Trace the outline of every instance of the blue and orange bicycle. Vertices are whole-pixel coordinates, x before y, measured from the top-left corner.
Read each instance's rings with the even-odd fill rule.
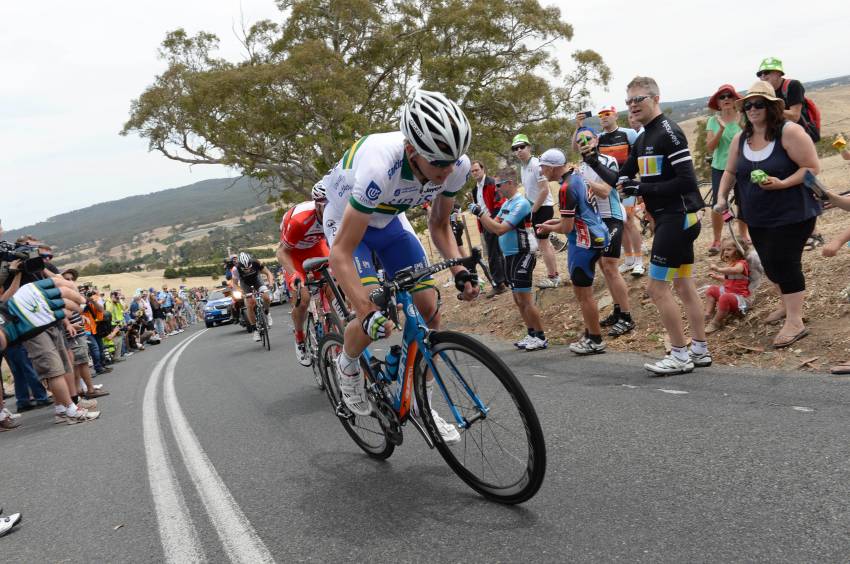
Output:
[[[357,416],[347,409],[340,396],[335,361],[343,346],[342,336],[335,333],[324,334],[319,344],[319,361],[326,392],[336,415],[354,442],[370,456],[386,460],[403,441],[403,429],[408,422],[418,431],[430,448],[436,448],[455,473],[472,488],[487,498],[505,504],[521,503],[533,497],[542,485],[546,466],[546,451],[543,433],[535,410],[524,389],[510,368],[488,347],[468,335],[451,331],[431,331],[414,303],[410,291],[423,279],[456,265],[463,265],[472,273],[481,262],[480,249],[474,249],[471,257],[447,260],[419,270],[402,269],[391,280],[383,281],[371,295],[372,299],[397,326],[399,308],[404,316],[402,340],[397,357],[378,359],[368,348],[361,357],[361,365],[373,410],[370,416]],[[433,419],[438,412],[460,431],[460,441],[450,444],[444,442]],[[330,275],[326,277],[340,303],[345,303]]]

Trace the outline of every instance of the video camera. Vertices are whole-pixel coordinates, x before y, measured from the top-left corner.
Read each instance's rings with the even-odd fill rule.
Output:
[[[40,256],[37,246],[27,245],[15,245],[6,241],[0,241],[0,261],[7,262],[12,262],[18,260],[22,260],[22,265],[21,270],[28,274],[33,274],[40,273],[44,268],[44,259]]]

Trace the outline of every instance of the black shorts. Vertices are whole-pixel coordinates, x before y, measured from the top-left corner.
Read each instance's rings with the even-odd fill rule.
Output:
[[[161,308],[157,309],[152,310],[153,319],[166,319],[165,314]]]
[[[549,234],[542,235],[537,233],[536,226],[549,220],[554,218],[554,207],[551,205],[544,205],[539,208],[538,211],[532,214],[532,224],[534,225],[535,229],[536,238],[541,240],[548,239]]]
[[[505,256],[505,272],[508,283],[514,293],[527,293],[531,292],[532,284],[532,276],[536,263],[536,254],[528,252]]]
[[[685,214],[664,214],[655,217],[655,229],[652,247],[649,273],[651,279],[671,281],[677,278],[690,278],[693,274],[694,253],[693,244],[699,235],[701,226],[697,213]]]
[[[608,247],[605,248],[601,257],[620,258],[621,254],[622,241],[624,225],[624,221],[614,218],[603,218],[603,221],[607,227],[610,235],[610,241]]]

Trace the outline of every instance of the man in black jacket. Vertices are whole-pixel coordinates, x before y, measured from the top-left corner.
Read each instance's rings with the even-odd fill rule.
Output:
[[[473,202],[487,209],[490,218],[496,217],[504,201],[503,197],[496,188],[495,179],[486,175],[486,168],[481,161],[472,161],[470,172],[476,182],[476,186],[472,191]],[[488,264],[492,279],[495,285],[485,297],[492,298],[507,291],[504,263],[504,258],[498,243],[498,236],[483,228],[479,219],[477,223],[479,232],[486,248]]]

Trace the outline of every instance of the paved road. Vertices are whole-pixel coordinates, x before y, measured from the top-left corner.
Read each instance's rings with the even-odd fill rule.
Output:
[[[846,561],[850,553],[850,488],[848,484],[848,379],[798,374],[771,374],[715,368],[680,377],[652,380],[640,367],[640,357],[613,354],[587,359],[574,358],[562,349],[527,354],[501,348],[537,407],[546,434],[549,462],[545,484],[536,498],[517,508],[487,503],[457,479],[439,457],[409,429],[404,443],[386,463],[375,462],[360,453],[331,414],[326,400],[292,356],[284,308],[276,308],[272,352],[265,352],[232,326],[187,332],[120,365],[113,374],[98,378],[113,394],[101,401],[104,414],[100,421],[74,426],[54,426],[48,409],[25,413],[21,430],[0,435],[0,506],[24,513],[24,523],[0,541],[0,561],[9,562],[173,562],[352,561],[551,562],[574,561]]]

